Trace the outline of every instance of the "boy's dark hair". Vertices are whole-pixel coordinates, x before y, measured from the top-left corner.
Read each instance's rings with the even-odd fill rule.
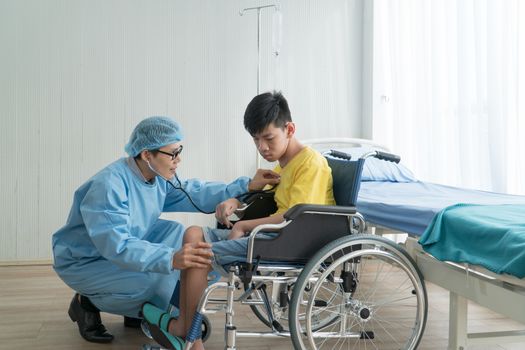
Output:
[[[247,107],[244,116],[244,128],[253,136],[262,131],[273,122],[276,128],[277,127],[283,128],[287,123],[292,121],[290,112],[287,101],[284,97],[281,92],[274,91],[261,94],[253,98]]]

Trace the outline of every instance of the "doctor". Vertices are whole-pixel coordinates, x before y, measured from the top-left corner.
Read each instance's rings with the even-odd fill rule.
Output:
[[[81,336],[88,341],[105,343],[114,339],[101,322],[100,311],[123,315],[127,326],[137,325],[138,313],[142,304],[148,301],[160,307],[167,308],[181,270],[188,268],[209,268],[212,255],[209,244],[203,242],[181,246],[184,228],[180,223],[159,219],[161,212],[182,212],[197,211],[196,206],[205,211],[221,210],[221,202],[250,190],[262,189],[266,184],[276,184],[279,180],[276,174],[268,170],[258,170],[253,179],[241,177],[229,184],[214,182],[205,182],[194,179],[176,182],[177,189],[165,180],[174,179],[183,148],[181,129],[175,121],[166,117],[150,117],[140,122],[135,128],[125,149],[129,157],[120,159],[104,168],[75,191],[72,207],[66,224],[52,236],[55,271],[65,283],[77,292],[72,299],[68,312],[73,322],[77,322]]]

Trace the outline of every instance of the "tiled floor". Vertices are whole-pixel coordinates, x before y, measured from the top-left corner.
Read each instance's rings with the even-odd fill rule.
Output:
[[[21,267],[0,267],[0,349],[95,349],[140,349],[148,341],[139,330],[124,328],[121,316],[102,314],[105,325],[115,336],[113,343],[104,345],[88,343],[79,336],[76,325],[70,321],[67,315],[67,308],[73,293],[54,273],[50,266],[25,266]],[[425,350],[442,350],[447,348],[448,320],[448,292],[434,285],[427,285],[429,301],[428,321],[424,337],[418,349]],[[525,326],[476,305],[470,304],[469,321],[469,331],[492,331],[518,329],[525,329]],[[238,339],[238,349],[268,349],[276,350],[293,348],[289,339],[251,339]],[[223,337],[224,313],[218,313],[210,316],[213,328],[212,335],[206,345],[207,349],[224,349]],[[236,323],[246,330],[264,330],[264,327],[247,306],[236,307]],[[473,350],[493,349],[498,350],[506,349],[511,350],[525,349],[525,344],[509,344],[469,347]]]

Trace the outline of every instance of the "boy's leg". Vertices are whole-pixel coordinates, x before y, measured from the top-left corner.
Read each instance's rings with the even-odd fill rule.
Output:
[[[185,336],[190,328],[193,317],[203,292],[207,286],[207,277],[209,269],[190,268],[181,271],[180,286],[179,308],[180,312],[178,320],[171,323],[169,329],[170,333],[180,336]],[[202,229],[196,226],[191,226],[186,231],[184,237],[184,244],[204,241]],[[202,341],[199,340],[194,343],[193,349],[203,349]]]
[[[185,336],[191,326],[192,320],[203,293],[207,286],[208,269],[189,268],[181,271],[179,304],[180,312],[179,320],[171,323],[169,329],[170,333],[179,336]],[[191,226],[185,232],[183,244],[204,241],[213,243],[213,251],[215,255],[215,262],[219,264],[242,260],[246,257],[247,238],[243,238],[238,240],[227,240],[229,230],[220,230]],[[192,349],[198,350],[203,349],[202,340],[197,340]],[[203,230],[206,231],[205,235]]]

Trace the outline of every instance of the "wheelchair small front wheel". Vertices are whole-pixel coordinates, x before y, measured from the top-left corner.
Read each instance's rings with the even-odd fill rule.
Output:
[[[328,244],[312,257],[298,278],[292,294],[289,317],[291,336],[295,349],[401,349],[405,350],[416,349],[423,334],[427,315],[427,296],[422,276],[414,263],[403,248],[393,242],[378,236],[366,235],[356,235],[341,238]],[[319,320],[332,320],[323,327],[319,327]]]
[[[211,334],[212,330],[212,328],[211,323],[209,319],[206,315],[203,315],[202,322],[202,326],[201,337],[203,342],[206,342],[209,338]]]

